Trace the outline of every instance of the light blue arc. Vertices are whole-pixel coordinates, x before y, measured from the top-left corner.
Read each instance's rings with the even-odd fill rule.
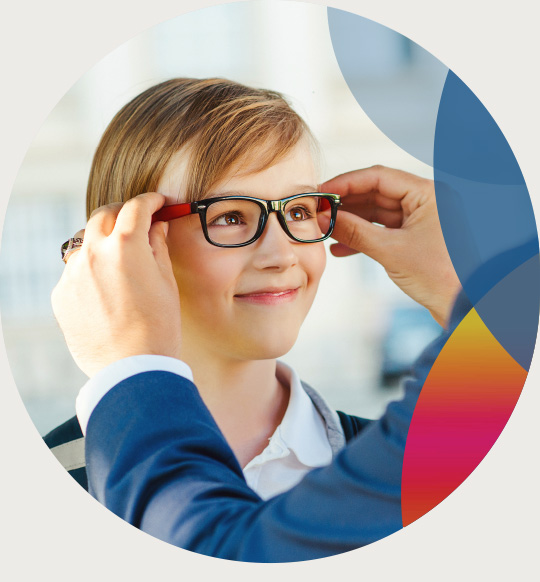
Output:
[[[328,22],[331,39],[335,55],[345,81],[360,107],[383,133],[404,150],[419,160],[433,167],[433,149],[439,104],[449,69],[427,51],[400,34],[382,25],[357,15],[328,7]],[[413,51],[420,68],[417,72],[405,75],[400,74],[406,64],[407,54]]]

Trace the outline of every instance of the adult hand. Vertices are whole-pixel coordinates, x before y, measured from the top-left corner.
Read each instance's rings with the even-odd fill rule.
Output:
[[[437,322],[446,328],[455,298],[461,286],[446,248],[438,217],[433,182],[405,172],[380,166],[349,172],[321,184],[320,191],[341,194],[343,205],[339,211],[333,236],[338,242],[330,247],[333,256],[342,257],[361,252],[371,257],[383,266],[390,277],[405,293],[428,309]]]
[[[126,357],[144,354],[157,354],[179,358],[181,340],[179,295],[165,240],[168,224],[161,222],[151,223],[152,214],[162,206],[165,200],[161,194],[150,193],[140,195],[124,204],[111,204],[95,210],[86,226],[82,248],[70,254],[61,278],[52,294],[53,311],[64,334],[68,346],[77,364],[90,377],[109,364]]]

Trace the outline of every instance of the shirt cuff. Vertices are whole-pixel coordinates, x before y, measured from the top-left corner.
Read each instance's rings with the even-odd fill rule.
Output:
[[[140,355],[126,358],[113,363],[101,370],[86,382],[79,392],[76,401],[76,412],[83,434],[86,435],[86,430],[89,419],[94,409],[102,398],[116,385],[126,379],[140,373],[152,371],[165,371],[177,374],[193,381],[193,374],[191,368],[183,361],[169,357],[157,355]]]

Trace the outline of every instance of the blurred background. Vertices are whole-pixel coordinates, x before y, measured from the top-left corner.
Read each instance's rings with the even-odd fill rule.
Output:
[[[63,271],[59,246],[85,224],[85,189],[92,157],[102,132],[118,109],[146,88],[170,77],[226,77],[242,83],[282,91],[308,123],[321,144],[323,159],[322,180],[343,172],[380,163],[432,178],[432,168],[403,151],[382,133],[358,105],[342,75],[332,49],[326,8],[303,3],[271,1],[230,3],[190,13],[158,25],[119,47],[85,74],[60,101],[41,128],[23,162],[10,199],[3,230],[0,260],[0,305],[5,343],[13,375],[29,414],[42,435],[74,414],[74,399],[86,378],[72,361],[50,307],[50,293]],[[339,259],[330,256],[317,299],[293,350],[282,359],[296,368],[302,378],[320,391],[334,408],[375,419],[382,414],[388,401],[401,396],[400,381],[415,357],[440,330],[427,311],[416,305],[391,283],[382,268],[363,255]],[[395,123],[407,119],[406,132],[420,124],[426,93],[433,78],[433,64],[418,47],[406,39],[381,27],[389,34],[366,33],[362,62],[370,66],[358,66],[356,82],[379,103],[396,91],[409,94],[410,111],[401,109]]]

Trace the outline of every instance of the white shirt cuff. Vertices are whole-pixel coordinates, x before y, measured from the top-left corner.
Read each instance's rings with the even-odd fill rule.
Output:
[[[139,373],[154,371],[165,371],[177,374],[193,381],[193,374],[191,368],[183,361],[173,358],[157,355],[140,355],[126,358],[113,363],[101,370],[86,382],[80,391],[76,400],[76,412],[83,434],[86,435],[86,430],[89,419],[94,409],[102,398],[112,388],[124,380]]]

